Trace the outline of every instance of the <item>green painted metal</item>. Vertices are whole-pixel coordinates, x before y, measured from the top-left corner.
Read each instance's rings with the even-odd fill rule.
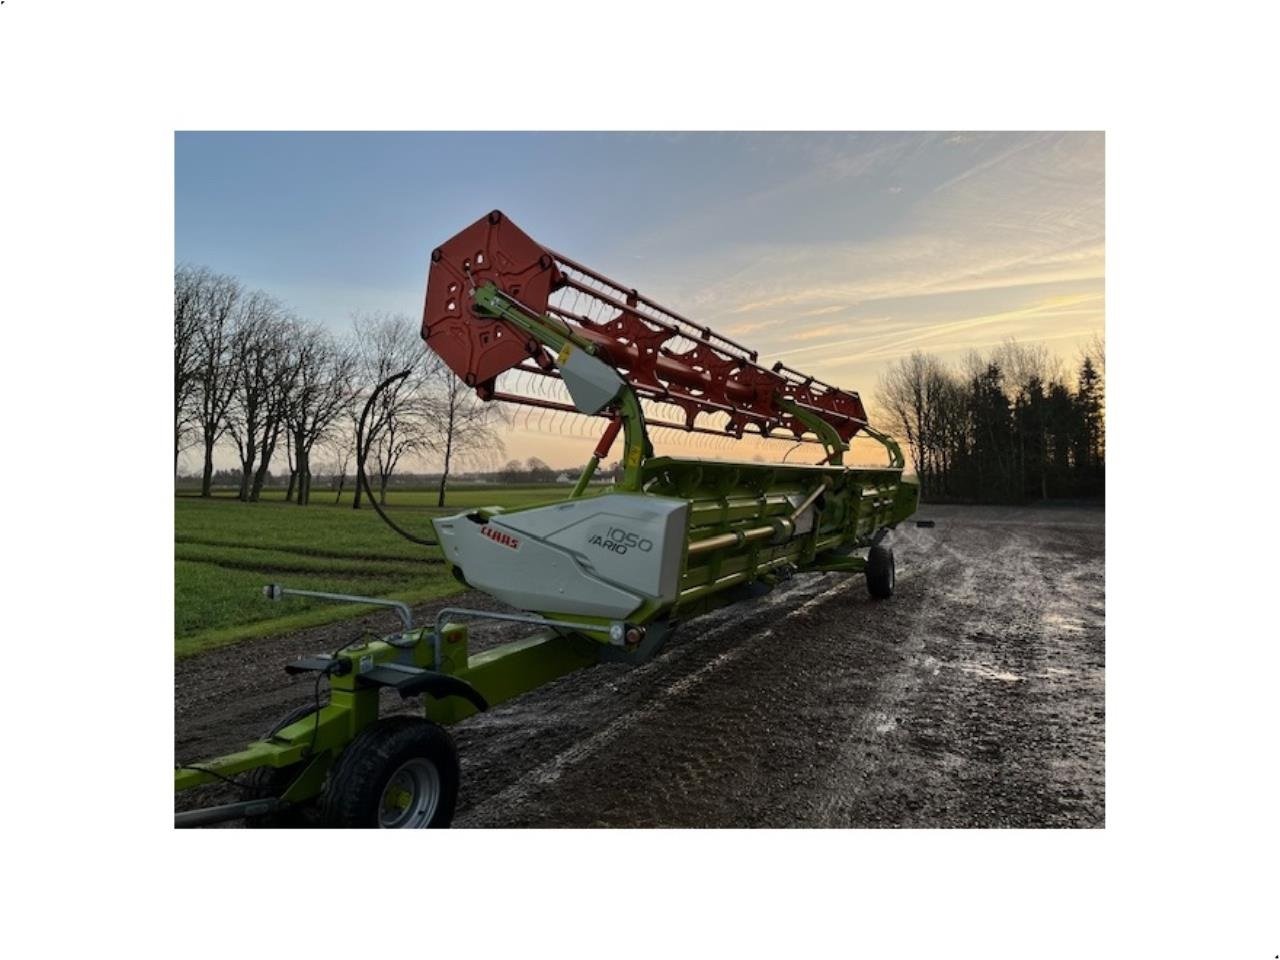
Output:
[[[540,317],[527,313],[505,295],[490,281],[474,290],[474,302],[479,309],[493,317],[507,321],[532,337],[558,355],[567,343],[593,356],[597,348],[591,342],[569,330],[565,325],[545,316]]]
[[[600,458],[594,454],[592,454],[579,476],[570,495],[570,499],[576,499],[583,496],[598,467]]]
[[[789,413],[817,435],[827,451],[826,463],[832,465],[842,465],[844,453],[848,451],[848,444],[843,441],[837,431],[825,420],[802,407],[784,398],[779,398],[778,407]]]
[[[472,684],[491,705],[504,702],[570,672],[593,665],[599,661],[600,644],[581,636],[565,636],[553,631],[542,630],[530,636],[468,657],[465,633],[448,646],[452,649],[444,670]],[[427,702],[427,717],[443,724],[450,724],[473,714],[476,709],[469,702],[454,697]]]
[[[352,730],[358,728],[357,718],[366,715],[367,711],[353,709],[351,702],[336,698],[321,710],[318,727],[314,715],[283,730],[274,737],[251,744],[244,750],[175,770],[175,789],[180,790],[219,782],[259,767],[286,768],[313,757],[334,755],[353,738]],[[377,690],[370,690],[373,708],[376,714]]]
[[[620,492],[625,491],[640,492],[643,481],[643,467],[645,460],[653,455],[653,449],[646,430],[643,412],[638,397],[631,388],[626,387],[619,396],[618,413],[623,422],[624,450],[622,461],[623,473],[615,482],[615,489]]]

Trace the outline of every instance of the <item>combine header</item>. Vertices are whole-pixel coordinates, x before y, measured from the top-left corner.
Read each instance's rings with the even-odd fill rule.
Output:
[[[270,826],[318,820],[332,826],[444,827],[451,819],[458,787],[458,759],[444,726],[580,668],[604,661],[642,662],[657,653],[677,624],[709,609],[760,594],[798,571],[861,573],[873,599],[892,595],[896,568],[884,534],[916,511],[918,488],[902,480],[903,459],[897,443],[869,426],[860,397],[776,363],[765,367],[751,350],[534,241],[496,210],[453,237],[431,253],[422,334],[427,345],[482,399],[600,418],[600,441],[569,497],[531,508],[482,508],[432,520],[437,542],[455,578],[521,612],[444,609],[431,627],[415,627],[406,608],[401,633],[286,666],[329,678],[330,700],[303,705],[247,750],[175,772],[178,789],[238,777],[248,800],[178,815],[179,824],[192,825],[239,817]],[[738,439],[748,436],[822,446],[818,465],[682,459],[654,455],[649,426]],[[530,637],[470,655],[464,619],[515,620],[537,628]],[[426,698],[426,718],[378,717],[378,691],[383,685]],[[881,443],[888,462],[883,467],[846,467],[844,457],[858,433]],[[589,482],[622,434],[619,477],[604,493],[588,493]]]

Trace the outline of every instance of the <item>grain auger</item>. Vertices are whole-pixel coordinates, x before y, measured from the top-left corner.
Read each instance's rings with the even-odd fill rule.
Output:
[[[431,626],[415,626],[404,608],[402,632],[289,664],[287,670],[329,678],[329,701],[303,704],[246,751],[176,770],[179,789],[232,778],[249,796],[240,802],[179,814],[178,822],[192,825],[236,817],[271,826],[315,821],[335,826],[442,827],[451,821],[458,788],[458,760],[445,726],[578,669],[604,661],[639,663],[655,655],[679,623],[713,608],[756,596],[800,571],[862,574],[871,598],[888,598],[896,585],[893,552],[881,539],[916,510],[919,489],[902,478],[904,459],[895,441],[870,427],[860,397],[778,363],[762,366],[756,352],[533,240],[500,212],[494,210],[431,252],[422,333],[428,347],[482,399],[599,418],[600,440],[568,497],[521,509],[481,508],[431,521],[452,576],[513,608],[509,613],[446,607]],[[690,459],[656,455],[648,432],[651,426],[738,439],[748,436],[822,447],[818,464]],[[468,648],[466,621],[481,618],[527,623],[533,635],[474,654]],[[378,717],[378,692],[384,685],[425,700],[425,718]],[[880,467],[845,466],[850,443],[859,433],[882,444],[888,463]],[[592,478],[621,436],[622,450],[614,483],[593,489]],[[291,592],[273,585],[270,596]]]

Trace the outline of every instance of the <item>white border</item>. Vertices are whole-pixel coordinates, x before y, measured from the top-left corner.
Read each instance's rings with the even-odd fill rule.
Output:
[[[5,108],[0,217],[7,437],[10,679],[5,804],[11,940],[28,952],[203,956],[357,950],[475,951],[480,955],[737,955],[1270,957],[1280,952],[1276,918],[1276,645],[1260,608],[1271,591],[1275,527],[1253,485],[1269,476],[1273,299],[1275,202],[1272,32],[1246,4],[1117,10],[1117,4],[693,4],[396,4],[6,0],[0,11],[0,62]],[[1108,815],[1105,832],[491,832],[412,838],[170,831],[167,763],[172,751],[171,576],[167,422],[173,130],[190,129],[1106,129],[1108,137],[1109,330]]]

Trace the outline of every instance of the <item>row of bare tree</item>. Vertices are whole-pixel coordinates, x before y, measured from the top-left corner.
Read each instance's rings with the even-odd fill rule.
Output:
[[[1101,337],[1095,337],[1080,357],[1072,378],[1066,373],[1062,360],[1042,344],[1022,344],[1009,340],[987,356],[972,351],[957,368],[949,366],[934,356],[918,351],[900,360],[881,377],[877,398],[893,431],[906,440],[925,499],[1004,502],[1071,497],[1102,497],[1105,486],[1105,353]]]
[[[273,460],[283,445],[289,467],[288,499],[302,505],[310,503],[313,453],[323,446],[330,451],[339,477],[338,498],[356,457],[355,427],[370,391],[386,378],[407,368],[409,375],[381,392],[366,425],[367,464],[354,464],[376,478],[382,503],[393,472],[410,458],[432,458],[442,466],[438,502],[444,505],[449,473],[460,461],[495,458],[502,450],[495,405],[480,402],[422,343],[413,319],[403,315],[367,314],[354,317],[351,335],[340,339],[320,325],[301,320],[270,294],[247,289],[237,278],[183,264],[175,270],[175,471],[182,451],[195,445],[202,453],[201,497],[211,497],[215,448],[229,441],[241,463],[239,499],[258,501]],[[360,508],[362,491],[357,483],[353,506]]]

